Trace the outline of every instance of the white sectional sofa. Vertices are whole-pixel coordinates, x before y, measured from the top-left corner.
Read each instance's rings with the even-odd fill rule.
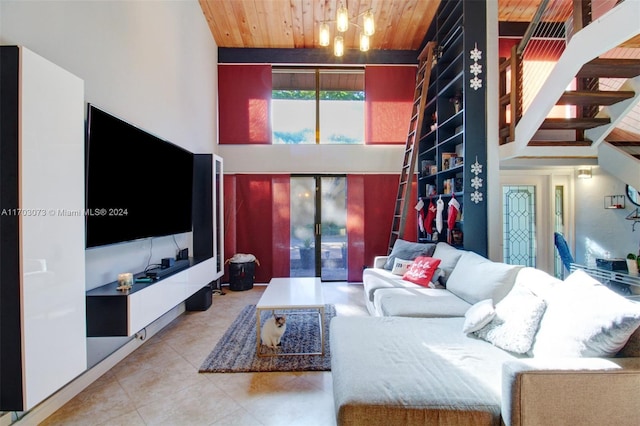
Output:
[[[581,272],[574,273],[563,282],[542,271],[492,262],[480,256],[439,243],[436,247],[423,247],[422,255],[441,256],[442,277],[436,281],[444,288],[430,288],[407,282],[383,268],[383,257],[376,260],[376,267],[364,271],[365,298],[372,317],[336,317],[332,320],[330,336],[334,397],[338,425],[532,425],[565,424],[598,425],[603,424],[636,425],[640,416],[640,305],[619,296]]]
[[[456,249],[443,242],[437,244],[426,244],[410,243],[398,239],[390,256],[379,256],[375,258],[373,267],[365,269],[363,273],[363,284],[365,292],[365,302],[370,314],[376,316],[433,317],[461,317],[475,302],[491,298],[496,304],[512,289],[517,273],[522,267],[493,262],[474,253]],[[401,276],[392,272],[394,260],[403,257],[414,257],[418,255],[432,256],[441,261],[433,287],[428,288],[405,280]],[[466,285],[471,279],[476,283],[472,286]],[[419,246],[425,246],[421,251]]]

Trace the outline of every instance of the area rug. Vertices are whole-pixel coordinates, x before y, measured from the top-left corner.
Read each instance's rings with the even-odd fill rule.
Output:
[[[247,305],[230,326],[212,351],[202,364],[199,373],[238,372],[314,371],[330,371],[329,322],[336,315],[335,306],[328,303],[325,307],[324,348],[324,355],[267,356],[259,358],[256,354],[256,305]],[[287,316],[286,331],[282,338],[282,347],[277,349],[262,348],[263,353],[272,353],[276,351],[291,353],[320,352],[320,330],[317,310],[277,310],[278,314],[282,313]],[[263,311],[260,316],[262,324],[273,315],[271,311]]]

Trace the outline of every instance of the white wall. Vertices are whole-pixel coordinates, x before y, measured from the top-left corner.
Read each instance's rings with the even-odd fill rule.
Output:
[[[591,179],[576,179],[575,186],[576,195],[575,200],[575,224],[576,246],[575,258],[577,263],[595,265],[595,258],[603,258],[608,251],[613,258],[625,258],[629,252],[638,253],[640,241],[640,223],[636,227],[636,231],[632,232],[632,221],[624,219],[638,206],[631,204],[625,195],[626,209],[604,209],[604,197],[608,195],[624,195],[625,191],[625,183],[612,176],[599,167],[593,167]]]
[[[85,83],[85,100],[135,125],[196,153],[215,153],[217,136],[217,48],[197,0],[161,1],[61,1],[0,1],[0,43],[22,45],[83,79]],[[87,290],[113,280],[120,271],[142,271],[150,254],[152,263],[175,254],[176,246],[171,236],[165,238],[146,240],[87,251]],[[182,247],[190,245],[190,234],[177,235],[177,243]]]

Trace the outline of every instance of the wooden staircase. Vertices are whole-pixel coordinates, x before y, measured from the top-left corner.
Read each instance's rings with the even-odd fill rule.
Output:
[[[584,65],[576,75],[579,89],[564,92],[557,101],[555,105],[572,105],[577,107],[577,118],[546,118],[540,126],[538,130],[575,130],[575,138],[571,140],[531,140],[527,146],[590,146],[592,141],[584,137],[584,131],[593,128],[611,123],[610,118],[596,116],[600,106],[609,106],[634,97],[635,93],[631,91],[606,91],[598,90],[598,84],[599,78],[633,78],[640,75],[640,60],[626,59],[597,58]]]
[[[411,116],[402,165],[388,246],[388,253],[390,253],[396,240],[403,237],[405,228],[408,205],[411,194],[411,185],[413,180],[417,155],[417,149],[416,144],[420,136],[423,121],[429,83],[433,64],[434,42],[428,42],[418,57],[419,62]]]

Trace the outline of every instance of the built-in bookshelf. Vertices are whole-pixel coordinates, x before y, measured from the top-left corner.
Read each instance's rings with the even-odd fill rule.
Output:
[[[436,41],[435,62],[432,70],[418,151],[418,197],[424,201],[423,219],[429,218],[428,209],[431,202],[435,207],[438,200],[442,200],[444,204],[442,231],[437,233],[435,221],[418,226],[418,240],[422,242],[446,241],[457,247],[472,250],[483,255],[487,255],[486,142],[486,90],[485,85],[486,1],[443,1],[429,31],[427,39]],[[447,222],[447,210],[452,197],[458,201],[460,208],[453,227],[449,229]]]

